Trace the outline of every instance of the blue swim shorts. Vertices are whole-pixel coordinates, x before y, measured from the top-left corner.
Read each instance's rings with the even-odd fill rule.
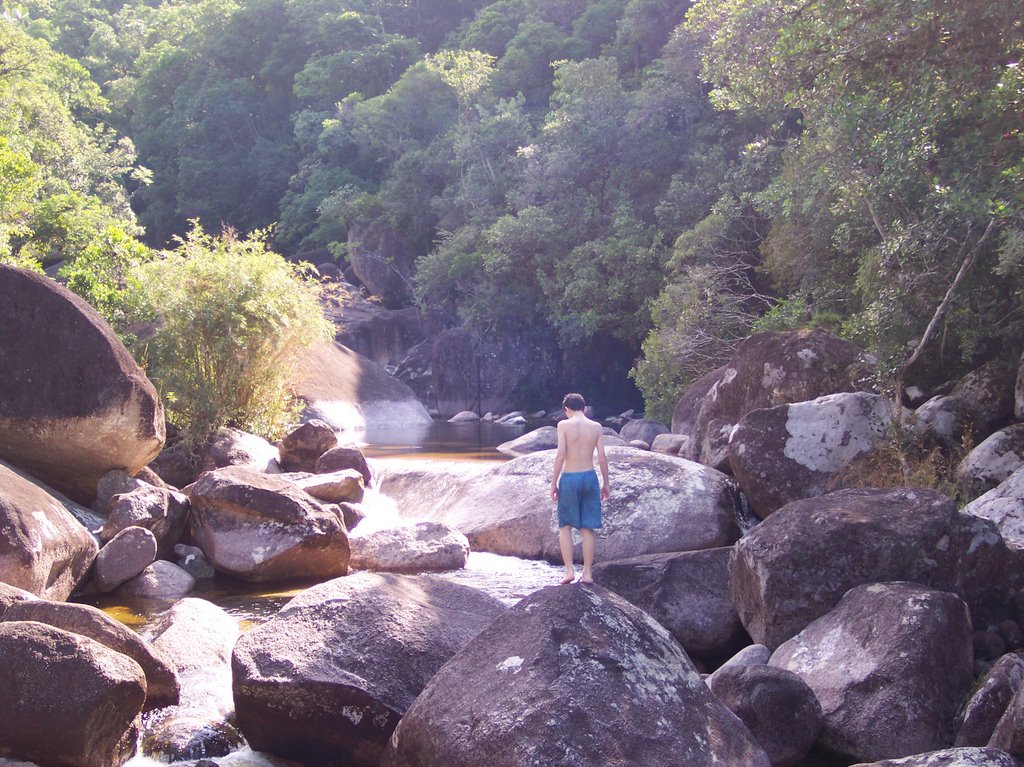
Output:
[[[560,476],[558,487],[559,491],[557,510],[559,527],[570,526],[577,528],[598,529],[602,526],[601,515],[600,487],[595,469],[579,472],[563,472]]]

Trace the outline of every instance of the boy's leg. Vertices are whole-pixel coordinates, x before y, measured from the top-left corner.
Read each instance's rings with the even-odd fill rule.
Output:
[[[572,582],[575,578],[575,572],[573,560],[574,548],[572,538],[572,526],[566,525],[559,528],[559,543],[565,569],[565,575],[561,583],[566,584]]]
[[[580,582],[587,583],[593,583],[592,570],[592,566],[594,558],[596,537],[594,531],[588,528],[581,528],[583,559],[583,570]]]

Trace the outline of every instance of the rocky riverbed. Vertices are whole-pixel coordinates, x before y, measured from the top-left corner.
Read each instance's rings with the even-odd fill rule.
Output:
[[[197,468],[164,449],[161,408],[142,372],[92,310],[55,284],[0,265],[0,357],[8,370],[0,415],[0,759],[54,766],[117,767],[137,754],[166,763],[451,767],[483,765],[869,765],[1009,767],[1024,757],[1024,539],[1024,457],[1016,439],[1024,418],[1024,364],[999,358],[926,397],[891,402],[864,387],[872,363],[852,345],[821,332],[763,333],[740,343],[731,362],[695,383],[679,402],[672,424],[622,423],[608,451],[612,481],[593,584],[539,587],[558,571],[548,482],[554,457],[545,430],[507,448],[519,457],[496,464],[369,460],[328,422],[310,417],[276,446],[230,429],[216,435]],[[950,458],[966,438],[975,446],[958,473],[975,498],[967,505],[931,487],[865,486],[856,479],[891,454],[893,434],[908,434]],[[243,620],[204,597],[210,581],[244,583],[270,608]],[[171,605],[134,633],[87,601],[164,600]],[[30,293],[43,314],[70,318],[56,336],[27,322],[14,297]],[[316,380],[311,405],[360,395],[354,381]],[[348,402],[361,418],[417,410],[386,406],[399,387],[374,386],[375,406]],[[343,351],[344,364],[312,367],[350,377],[367,365]]]

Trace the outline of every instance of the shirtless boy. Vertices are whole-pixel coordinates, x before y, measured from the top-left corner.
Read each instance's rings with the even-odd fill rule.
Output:
[[[558,441],[551,486],[551,497],[558,502],[559,544],[565,568],[565,576],[560,583],[567,584],[574,580],[572,528],[579,528],[582,539],[583,561],[582,583],[593,583],[592,568],[595,549],[595,529],[601,528],[601,501],[610,498],[608,467],[602,439],[603,430],[600,424],[586,417],[584,399],[580,394],[570,393],[563,398],[563,405],[567,418],[557,424]],[[592,459],[596,450],[603,483],[599,486]]]

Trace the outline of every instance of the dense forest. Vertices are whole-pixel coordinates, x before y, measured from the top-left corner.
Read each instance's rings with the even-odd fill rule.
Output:
[[[541,358],[558,357],[563,385],[596,366],[626,401],[631,376],[652,415],[667,418],[685,384],[724,362],[736,342],[755,330],[823,326],[875,352],[884,378],[907,374],[930,384],[1024,344],[1024,108],[1024,0],[866,0],[854,4],[835,0],[317,0],[5,0],[0,25],[0,260],[43,267],[62,261],[61,275],[109,316],[126,311],[131,284],[124,275],[191,231],[266,230],[260,239],[289,258],[326,251],[344,267],[352,247],[385,240],[408,289],[382,298],[394,306],[417,303],[482,338],[517,338]],[[902,367],[925,339],[911,372]]]

